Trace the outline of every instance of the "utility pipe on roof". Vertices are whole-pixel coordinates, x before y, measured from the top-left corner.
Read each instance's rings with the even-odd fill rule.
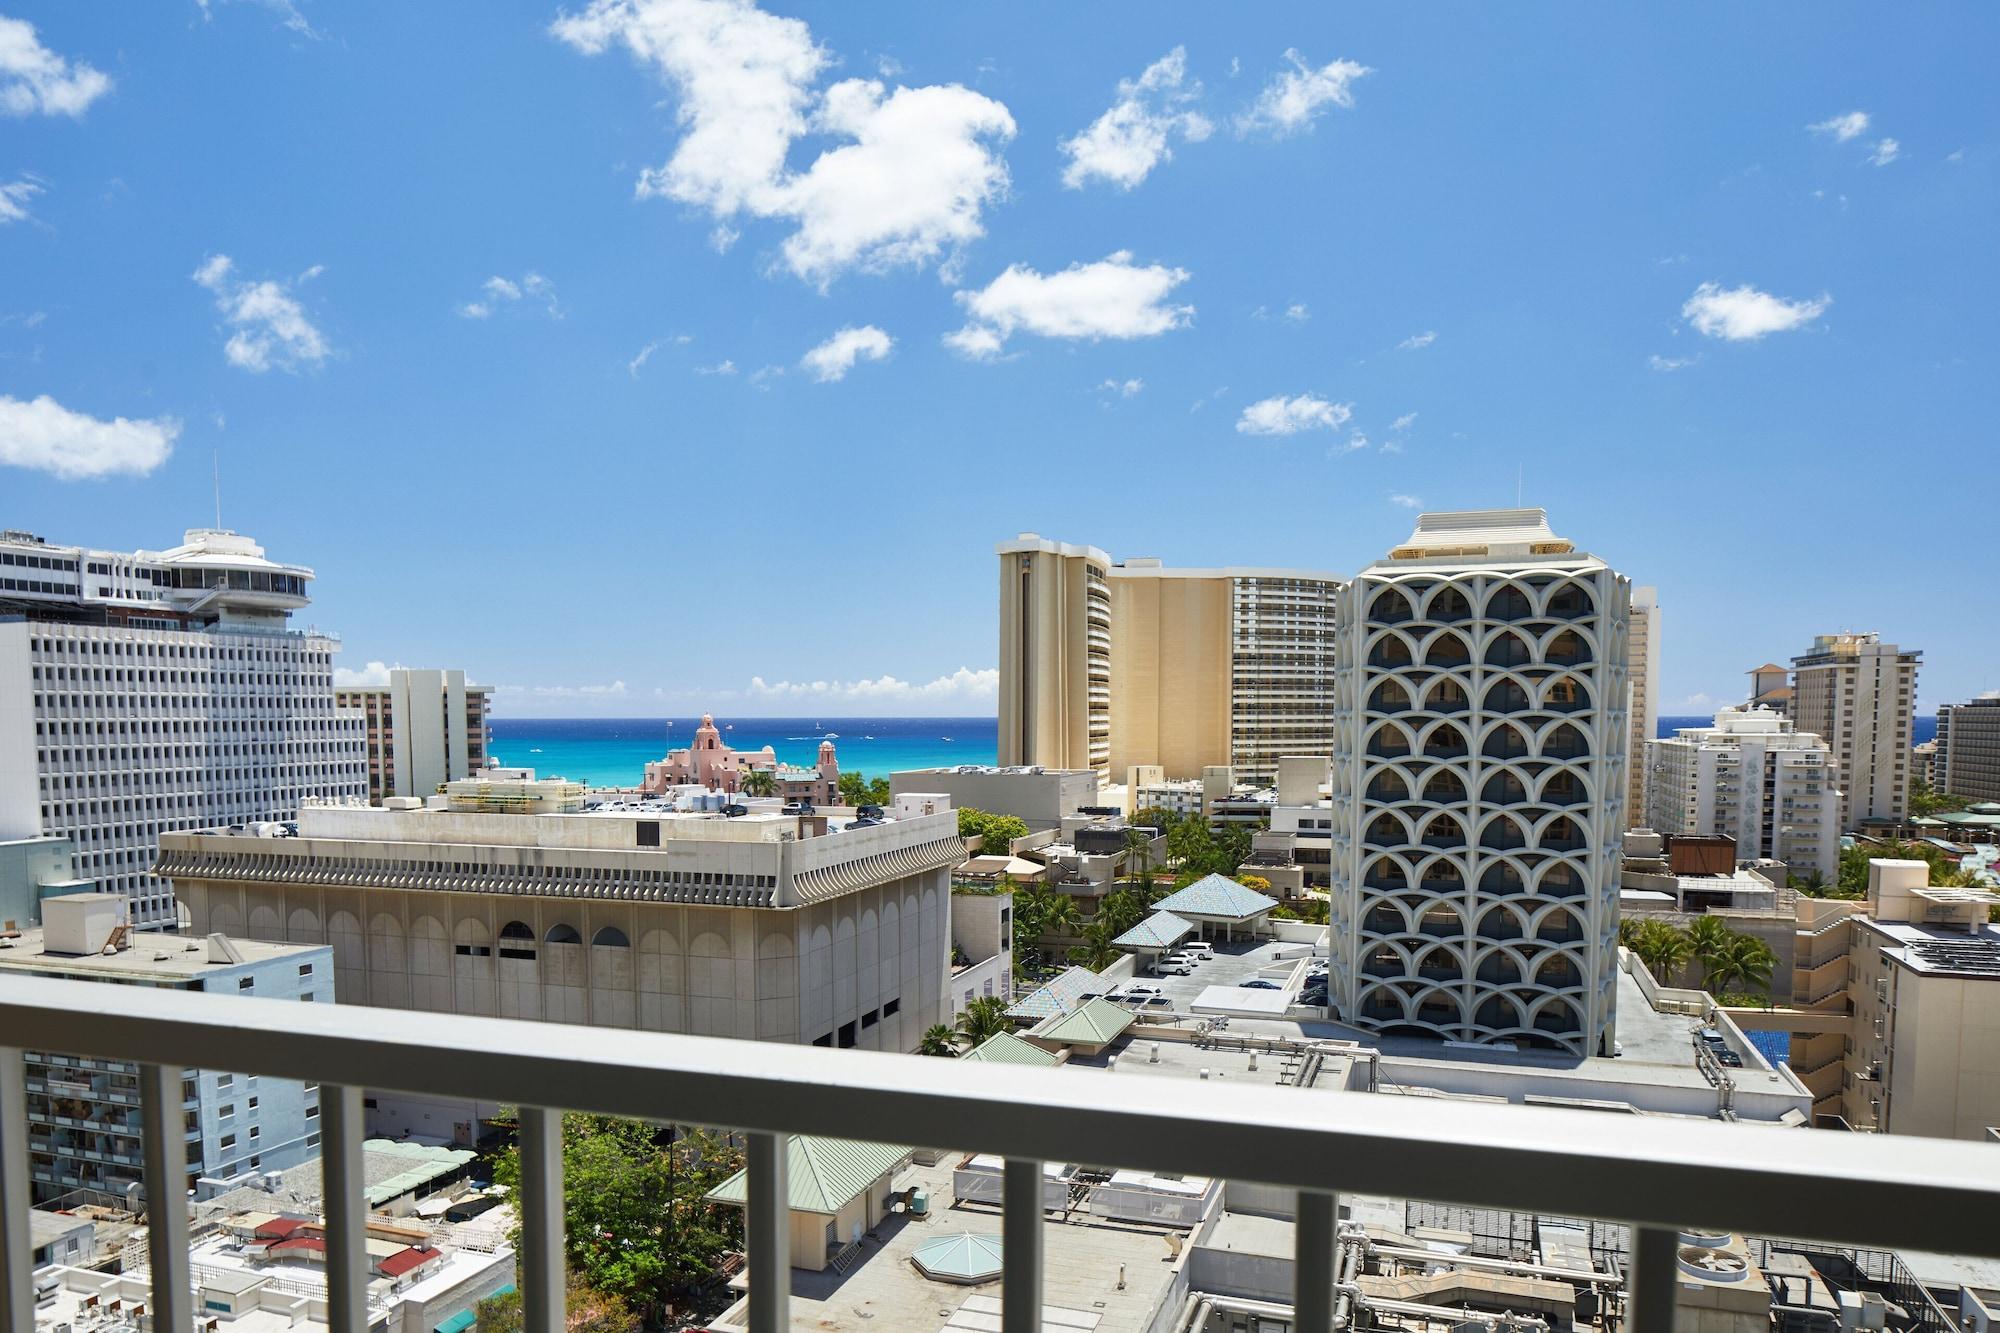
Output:
[[[1613,1275],[1587,1270],[1578,1270],[1512,1260],[1464,1254],[1446,1254],[1419,1248],[1380,1244],[1362,1234],[1361,1238],[1369,1254],[1428,1263],[1443,1266],[1457,1266],[1500,1270],[1529,1274],[1572,1282],[1599,1285],[1617,1285],[1621,1280]]]

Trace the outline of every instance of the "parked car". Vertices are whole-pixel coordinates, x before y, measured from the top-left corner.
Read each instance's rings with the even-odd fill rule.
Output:
[[[1277,982],[1262,978],[1252,978],[1238,983],[1239,988],[1244,988],[1266,990],[1281,990],[1282,986]]]
[[[1308,986],[1299,996],[1299,1003],[1309,1006],[1323,1006],[1327,1003],[1328,993],[1325,987],[1312,987]]]
[[[1189,975],[1195,967],[1191,962],[1175,959],[1162,959],[1153,966],[1152,970],[1155,975]]]
[[[1190,942],[1182,945],[1178,952],[1187,955],[1193,956],[1205,961],[1214,958],[1214,951],[1212,946],[1205,942]]]
[[[1201,962],[1206,961],[1202,956],[1186,952],[1180,952],[1169,956],[1167,961],[1187,963],[1191,966],[1198,966]]]
[[[1165,994],[1160,987],[1139,983],[1124,987],[1121,995],[1125,997],[1136,996],[1151,996]]]

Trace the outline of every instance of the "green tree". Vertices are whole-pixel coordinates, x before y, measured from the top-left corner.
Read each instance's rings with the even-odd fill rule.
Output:
[[[1114,937],[1136,926],[1146,915],[1148,905],[1136,889],[1120,889],[1104,896],[1094,920],[1104,923]]]
[[[1013,1022],[1007,1015],[1008,1002],[998,996],[982,996],[971,1001],[958,1019],[959,1040],[968,1048],[975,1048],[993,1036],[1013,1030]]]
[[[1042,935],[1074,936],[1081,925],[1081,912],[1075,899],[1068,894],[1057,891],[1050,894],[1043,911]]]
[[[957,1055],[957,1040],[952,1028],[941,1023],[927,1028],[920,1038],[916,1053],[925,1056],[950,1058]]]
[[[1206,821],[1193,817],[1177,822],[1167,835],[1167,848],[1170,861],[1184,871],[1199,870],[1203,875],[1215,851],[1215,841]]]
[[[752,769],[745,773],[740,784],[740,789],[744,795],[761,798],[775,796],[778,791],[778,783],[774,772],[766,769]]]
[[[1704,988],[1716,994],[1742,989],[1768,994],[1778,960],[1773,950],[1762,940],[1752,935],[1731,931],[1720,947],[1704,964],[1705,973]]]
[[[1156,829],[1163,835],[1170,832],[1182,819],[1172,812],[1160,807],[1146,807],[1135,812],[1128,821],[1131,825]]]
[[[1930,867],[1929,882],[1934,887],[1974,887],[1977,883],[1977,875],[1960,870],[1957,864],[1940,849],[1928,843],[1889,840],[1880,842],[1859,842],[1841,850],[1837,884],[1823,896],[1855,900],[1866,897],[1868,888],[1868,863],[1877,860],[1922,860]]]
[[[1071,961],[1097,972],[1102,971],[1118,961],[1124,954],[1112,942],[1116,934],[1101,917],[1082,930],[1082,944],[1070,948],[1069,955]]]
[[[1271,891],[1271,885],[1269,880],[1261,876],[1245,874],[1237,874],[1236,879],[1239,884],[1254,891],[1268,896]]]
[[[1932,817],[1939,814],[1962,812],[1972,804],[1969,798],[1936,791],[1922,777],[1912,778],[1909,791],[1910,814],[1915,817]]]
[[[655,1316],[679,1293],[710,1278],[721,1255],[741,1244],[741,1213],[708,1203],[703,1197],[742,1165],[741,1154],[713,1132],[696,1129],[677,1135],[671,1126],[570,1112],[563,1117],[565,1248],[569,1269],[576,1283],[623,1303],[643,1317]],[[494,1181],[518,1189],[521,1176],[517,1144],[495,1161]]]
[[[962,807],[957,810],[959,837],[964,838],[979,838],[978,855],[1003,855],[1008,854],[1012,840],[1028,836],[1029,828],[1018,816],[993,814],[970,807]]]
[[[1124,845],[1128,859],[1128,864],[1135,868],[1134,872],[1143,879],[1150,874],[1153,838],[1144,828],[1128,827],[1124,835]]]
[[[1248,827],[1232,824],[1222,828],[1214,836],[1214,860],[1211,867],[1214,872],[1229,877],[1236,876],[1243,862],[1249,857],[1252,848],[1253,834]]]
[[[850,807],[865,805],[887,806],[891,799],[891,783],[885,778],[868,779],[860,771],[843,771],[838,778],[837,787],[841,803]]]
[[[1718,959],[1724,955],[1736,933],[1721,918],[1704,914],[1695,917],[1685,929],[1692,960],[1702,972],[1703,988],[1713,990],[1713,970]]]
[[[565,1333],[640,1333],[641,1319],[616,1298],[571,1280],[565,1295]],[[521,1333],[525,1325],[518,1277],[515,1286],[507,1291],[481,1300],[475,1306],[475,1333]]]
[[[1686,933],[1658,918],[1647,918],[1639,923],[1627,945],[1660,984],[1672,985],[1693,955],[1693,945]]]

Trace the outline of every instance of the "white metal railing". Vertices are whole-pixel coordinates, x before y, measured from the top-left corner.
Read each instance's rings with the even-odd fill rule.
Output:
[[[527,1329],[547,1333],[563,1328],[562,1109],[746,1130],[750,1147],[746,1228],[752,1333],[789,1330],[786,1135],[805,1133],[883,1142],[975,1148],[1005,1157],[1003,1333],[1039,1333],[1042,1276],[1041,1161],[1159,1169],[1298,1189],[1295,1333],[1332,1333],[1337,1190],[1622,1222],[1635,1227],[1628,1321],[1635,1333],[1671,1333],[1677,1229],[1693,1225],[1883,1249],[1916,1248],[2000,1259],[2000,1148],[1950,1141],[1616,1116],[1588,1111],[1340,1093],[1275,1098],[1216,1082],[1187,1082],[1164,1098],[1156,1080],[590,1027],[166,991],[147,993],[138,1006],[129,987],[16,976],[0,978],[0,1178],[0,1327],[33,1328],[24,1047],[141,1062],[148,1198],[180,1199],[187,1171],[180,1094],[184,1068],[217,1068],[321,1083],[330,1328],[341,1333],[367,1328],[362,1088],[520,1105],[522,1282]],[[192,1318],[187,1210],[150,1207],[147,1218],[157,1327],[186,1328]]]

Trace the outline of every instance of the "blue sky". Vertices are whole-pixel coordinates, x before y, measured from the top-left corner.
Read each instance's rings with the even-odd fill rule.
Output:
[[[220,455],[223,520],[319,573],[312,620],[345,636],[344,663],[456,664],[499,686],[511,715],[985,711],[992,705],[995,541],[1024,529],[1178,563],[1358,569],[1408,533],[1414,509],[1540,503],[1558,530],[1662,594],[1665,712],[1739,697],[1743,670],[1835,629],[1870,629],[1923,650],[1926,706],[2000,686],[1992,607],[1999,90],[1989,72],[2000,19],[1989,7],[1484,8],[734,4],[711,0],[455,7],[231,2],[96,6],[0,1],[0,522],[91,545],[164,547],[212,517],[211,460]]]

